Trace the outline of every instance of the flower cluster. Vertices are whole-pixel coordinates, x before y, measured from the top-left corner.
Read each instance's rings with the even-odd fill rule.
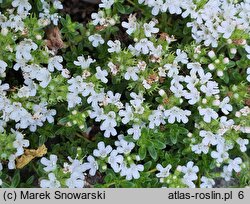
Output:
[[[59,0],[39,0],[33,12],[31,1],[25,0],[13,0],[0,15],[0,42],[3,48],[0,57],[0,152],[0,175],[6,175],[0,181],[0,185],[7,186],[11,177],[8,173],[8,169],[25,168],[32,170],[27,163],[20,165],[29,146],[36,147],[46,144],[49,158],[37,150],[30,161],[39,168],[36,179],[42,188],[66,187],[71,188],[96,187],[191,187],[210,188],[215,186],[218,180],[230,181],[233,177],[238,180],[239,186],[246,186],[250,184],[248,155],[249,151],[250,113],[249,85],[250,79],[250,59],[249,14],[250,0],[241,2],[213,0],[206,1],[143,0],[128,1],[120,0],[101,0],[98,10],[90,15],[90,21],[85,25],[72,21],[69,15],[61,18],[57,10],[64,8]],[[36,157],[43,158],[36,162]],[[28,182],[31,178],[24,177]]]

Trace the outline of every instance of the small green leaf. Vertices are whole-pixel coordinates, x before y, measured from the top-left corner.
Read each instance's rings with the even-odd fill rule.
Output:
[[[157,152],[155,148],[153,146],[149,146],[148,149],[148,151],[151,157],[155,160],[156,160],[157,156]]]
[[[143,146],[139,148],[139,156],[141,160],[145,159],[146,155],[146,147]]]
[[[154,146],[156,149],[162,149],[166,148],[166,145],[162,142],[158,140],[155,140],[154,142],[153,140]]]

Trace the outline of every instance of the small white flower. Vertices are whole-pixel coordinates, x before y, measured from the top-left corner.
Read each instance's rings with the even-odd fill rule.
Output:
[[[60,182],[56,179],[56,177],[54,173],[50,173],[48,174],[49,180],[44,180],[46,179],[41,180],[40,185],[41,188],[60,188],[61,186]]]
[[[21,132],[15,131],[12,130],[16,137],[16,139],[13,143],[13,147],[16,148],[17,152],[16,151],[16,156],[19,156],[23,154],[24,152],[23,146],[24,147],[28,147],[29,145],[29,140],[25,140],[23,134],[19,133]]]
[[[179,49],[177,49],[176,52],[177,55],[174,61],[177,65],[179,61],[180,62],[184,64],[187,64],[188,63],[188,59],[187,54],[183,51]]]
[[[234,31],[235,29],[235,23],[233,22],[223,21],[220,26],[217,27],[217,31],[223,34],[223,37],[227,39],[230,38],[230,37]]]
[[[108,50],[109,53],[113,53],[114,52],[119,53],[121,50],[121,42],[118,40],[114,40],[116,41],[109,40],[107,43],[110,48]]]
[[[98,47],[100,44],[104,44],[104,40],[100,34],[93,34],[95,35],[90,35],[88,38],[88,39],[92,44],[94,47]]]
[[[122,155],[118,155],[118,151],[117,150],[113,150],[110,154],[110,156],[108,158],[108,162],[111,166],[113,170],[117,173],[121,170],[120,166],[123,162],[124,159]]]
[[[2,60],[0,60],[0,77],[5,77],[5,72],[7,67],[7,63]]]
[[[56,9],[63,9],[63,7],[62,3],[58,0],[54,0],[53,3],[53,7]]]
[[[156,177],[161,178],[165,178],[169,176],[170,174],[170,169],[173,167],[171,166],[173,165],[169,164],[164,168],[161,164],[157,164],[156,168],[159,172],[160,170],[160,172],[156,174]]]
[[[82,69],[86,69],[89,68],[90,64],[94,63],[95,62],[97,61],[88,56],[87,60],[86,58],[85,60],[84,56],[80,56],[78,57],[77,58],[78,61],[74,61],[74,64],[77,66],[81,66]]]
[[[137,81],[139,78],[137,74],[139,73],[139,68],[137,67],[128,67],[126,72],[124,76],[125,79],[128,80],[132,79],[133,81]]]
[[[101,0],[101,3],[99,5],[100,8],[110,9],[113,4],[114,4],[114,0]]]
[[[211,121],[211,119],[217,119],[218,117],[218,115],[213,109],[209,108],[203,108],[205,109],[198,107],[200,115],[203,116],[203,120],[207,123],[210,123]]]
[[[54,68],[55,68],[59,71],[60,71],[64,68],[63,67],[61,63],[63,62],[63,60],[62,56],[55,56],[51,58],[50,57],[48,64],[48,69],[50,72],[54,72]]]
[[[238,157],[233,160],[231,160],[229,161],[228,170],[232,172],[233,170],[238,173],[239,171],[240,173],[241,169],[240,164],[242,163],[242,159]]]
[[[134,115],[133,112],[132,107],[128,104],[126,102],[125,110],[120,110],[119,113],[120,116],[124,118],[122,118],[122,123],[125,124],[126,124],[130,121],[133,120]]]
[[[103,11],[98,11],[98,13],[93,13],[92,12],[91,17],[93,20],[93,25],[99,25],[97,24],[104,25],[105,23],[105,15]]]
[[[31,10],[32,7],[28,0],[13,0],[12,2],[12,6],[15,7],[17,7],[17,10],[18,14],[23,14],[23,13],[28,11]]]
[[[233,108],[231,104],[229,104],[230,99],[228,96],[224,98],[221,102],[219,107],[220,107],[222,112],[227,115],[233,110]]]
[[[206,176],[202,176],[201,178],[202,184],[201,182],[200,188],[211,188],[215,185],[215,181],[213,179],[205,177]]]
[[[202,85],[200,89],[202,92],[206,94],[206,96],[211,96],[219,93],[220,92],[218,87],[218,83],[217,83],[213,81],[209,81],[208,80],[207,85]]]
[[[250,67],[248,67],[247,72],[248,77],[247,75],[247,81],[250,82]],[[249,58],[250,60],[250,56],[249,54]],[[249,47],[250,47],[250,46],[249,45]]]
[[[138,43],[135,44],[135,48],[137,51],[142,53],[143,54],[148,54],[150,50],[152,50],[154,46],[153,43],[146,38],[141,39]]]
[[[133,178],[135,179],[139,179],[140,177],[140,173],[138,173],[144,170],[144,166],[140,164],[136,165],[137,164],[131,164],[129,168],[125,167],[126,170],[121,172],[121,176],[126,176],[126,180],[132,180]]]
[[[249,140],[247,139],[238,138],[236,141],[240,146],[240,150],[243,152],[245,152],[247,150],[246,145],[250,144],[249,143]]]
[[[48,159],[44,157],[41,159],[41,163],[45,166],[47,166],[43,168],[44,170],[44,171],[48,172],[53,171],[55,170],[57,166],[56,164],[58,159],[57,156],[52,154],[51,156],[50,154],[50,159]]]
[[[146,37],[151,37],[153,33],[154,34],[155,34],[159,32],[159,28],[155,28],[156,23],[155,21],[151,21],[148,23],[144,23],[143,28],[144,26],[144,32]]]
[[[95,160],[93,156],[89,155],[87,158],[87,161],[89,162],[84,163],[83,166],[83,171],[89,170],[89,174],[92,176],[93,176],[95,175],[97,170],[98,170],[98,164]]]
[[[97,66],[99,67],[96,67],[96,75],[95,73],[96,78],[100,80],[104,83],[107,83],[108,81],[108,79],[106,77],[108,76],[108,72],[105,70],[101,70],[101,67]]]
[[[185,174],[184,177],[185,178],[187,178],[191,180],[196,180],[198,178],[196,174],[199,170],[198,166],[194,166],[194,162],[190,161],[189,161],[186,166],[182,166],[181,169],[181,171]]]
[[[199,134],[202,138],[203,137],[202,143],[205,145],[210,145],[208,144],[215,145],[219,142],[217,142],[217,138],[216,135],[209,131],[207,131],[201,130]]]
[[[187,110],[183,110],[177,107],[174,107],[168,110],[164,110],[166,111],[164,113],[167,118],[168,118],[168,122],[172,124],[177,120],[177,122],[181,122],[182,121],[183,123],[187,123],[188,121],[188,117],[186,117],[191,115],[191,111]]]
[[[132,35],[131,34],[136,31],[137,27],[137,25],[138,25],[136,21],[138,20],[136,19],[135,15],[130,14],[129,19],[128,17],[128,22],[122,22],[121,26],[122,24],[122,28],[123,27],[127,29],[126,32],[128,35]]]
[[[109,144],[106,148],[104,142],[99,142],[97,146],[98,146],[98,149],[96,149],[93,151],[93,155],[96,157],[106,158],[111,151],[112,151],[112,148]]]
[[[221,177],[225,179],[225,181],[230,181],[231,179],[232,173],[233,172],[228,170],[228,166],[223,166],[223,172],[221,173]]]
[[[84,180],[85,178],[83,174],[76,172],[75,172],[71,174],[69,179],[66,180],[65,184],[66,184],[68,188],[83,188],[84,186]]]

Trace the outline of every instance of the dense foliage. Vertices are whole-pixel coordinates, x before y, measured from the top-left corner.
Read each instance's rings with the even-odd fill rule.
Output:
[[[227,186],[242,187],[250,185],[249,135],[250,129],[250,0],[239,1],[231,0],[102,0],[97,11],[90,16],[90,20],[85,24],[74,22],[69,15],[62,14],[63,4],[58,0],[2,0],[0,4],[0,177],[0,186],[5,187],[78,187],[198,187],[207,188],[219,186],[222,180]]]

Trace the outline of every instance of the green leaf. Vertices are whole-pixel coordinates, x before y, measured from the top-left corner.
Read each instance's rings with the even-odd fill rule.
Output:
[[[11,183],[11,186],[15,188],[16,187],[19,185],[20,181],[20,175],[19,171],[17,171],[14,176]]]
[[[126,12],[125,8],[121,3],[117,3],[116,6],[117,10],[122,14],[125,14]]]
[[[139,156],[141,160],[145,159],[146,155],[146,147],[143,146],[139,148]]]
[[[121,183],[121,187],[126,188],[131,188],[135,186],[135,184],[131,182],[127,181],[125,181]]]
[[[148,151],[151,157],[155,160],[156,160],[157,156],[157,152],[155,148],[153,146],[149,146],[148,149]]]
[[[148,171],[151,167],[152,165],[152,161],[149,161],[145,163],[144,166],[144,171]]]
[[[158,140],[155,140],[154,142],[153,140],[154,146],[156,149],[162,149],[166,148],[166,145],[162,142]]]

